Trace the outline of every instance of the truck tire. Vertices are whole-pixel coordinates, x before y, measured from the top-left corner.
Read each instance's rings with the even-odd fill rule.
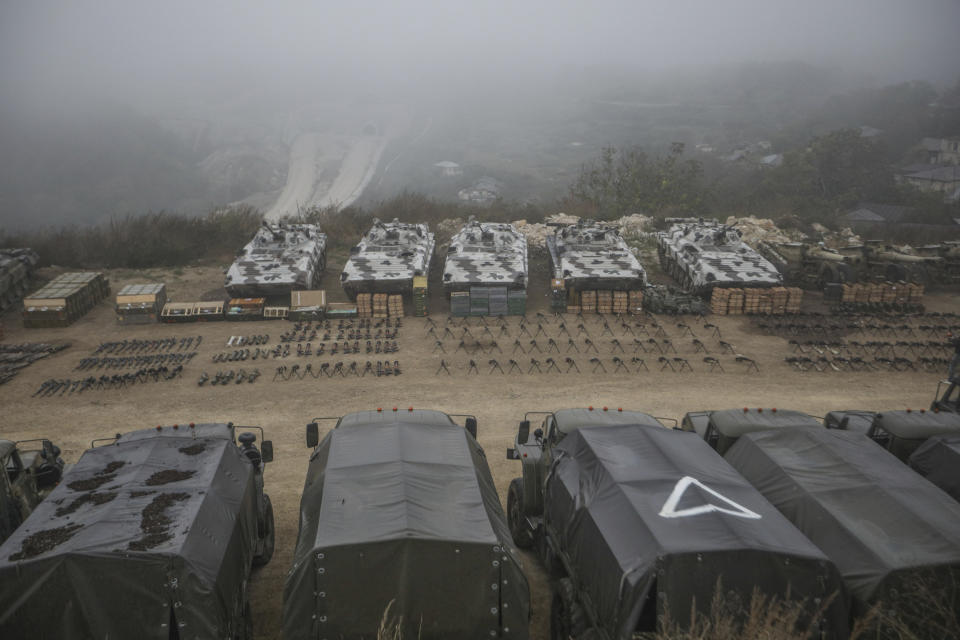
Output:
[[[508,513],[508,525],[515,545],[523,550],[533,548],[534,538],[523,516],[523,483],[521,478],[516,478],[511,481],[508,491],[507,509]]]
[[[551,608],[550,629],[551,640],[575,640],[587,630],[586,618],[581,606],[577,601],[572,582],[568,577],[558,580]]]
[[[259,532],[258,550],[253,559],[253,565],[259,567],[267,564],[270,560],[274,552],[275,542],[275,536],[274,515],[271,501],[269,495],[264,495],[264,501],[265,505],[264,509],[265,515],[261,525],[263,530]]]

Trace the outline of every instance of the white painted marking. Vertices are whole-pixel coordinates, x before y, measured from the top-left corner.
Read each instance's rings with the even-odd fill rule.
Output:
[[[714,512],[718,512],[749,519],[760,519],[762,516],[711,489],[693,477],[684,476],[676,485],[660,511],[659,516],[666,518],[672,518],[689,517]],[[675,510],[684,493],[691,485],[695,485],[733,508],[726,508],[710,503],[695,507],[679,510]]]

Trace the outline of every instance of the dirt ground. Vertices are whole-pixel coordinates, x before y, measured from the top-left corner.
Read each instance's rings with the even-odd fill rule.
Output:
[[[61,446],[67,462],[75,462],[93,439],[158,424],[221,421],[262,425],[275,447],[275,462],[266,468],[266,485],[276,510],[277,546],[272,563],[254,573],[252,599],[257,638],[279,638],[283,586],[297,535],[298,509],[309,453],[305,445],[305,424],[315,416],[330,416],[379,407],[410,406],[477,415],[480,436],[504,505],[509,481],[520,473],[519,464],[504,457],[525,412],[591,405],[628,408],[676,419],[693,410],[744,406],[790,408],[821,416],[829,410],[856,408],[879,410],[928,407],[943,372],[799,372],[782,361],[792,352],[786,338],[760,333],[748,317],[709,317],[725,341],[758,363],[759,372],[749,370],[730,355],[717,355],[727,372],[708,372],[682,322],[711,349],[717,349],[719,338],[695,318],[656,317],[663,332],[657,339],[670,338],[693,367],[693,372],[661,372],[656,355],[640,353],[650,371],[630,362],[632,347],[615,354],[601,317],[563,317],[567,330],[575,335],[581,322],[588,333],[574,336],[579,353],[572,351],[556,317],[537,319],[536,311],[546,311],[546,298],[533,297],[528,304],[528,331],[535,335],[539,321],[544,332],[535,337],[544,354],[512,353],[515,339],[526,350],[532,337],[520,334],[518,317],[507,319],[507,334],[491,336],[472,318],[466,327],[484,345],[496,340],[503,354],[490,347],[470,354],[457,347],[465,329],[459,319],[450,326],[452,336],[442,337],[449,320],[435,301],[431,323],[421,318],[405,318],[397,339],[400,352],[386,356],[361,354],[297,358],[295,342],[290,357],[225,364],[211,362],[213,354],[233,350],[225,345],[231,335],[269,334],[271,349],[292,325],[286,321],[228,322],[118,326],[109,300],[104,302],[68,329],[23,329],[17,314],[2,315],[6,343],[69,341],[71,347],[35,363],[0,388],[0,436],[13,440],[47,436]],[[136,338],[188,337],[204,336],[198,355],[186,366],[182,379],[141,384],[122,390],[98,390],[52,397],[30,397],[49,378],[81,378],[88,374],[72,370],[102,342]],[[220,269],[205,267],[166,272],[112,272],[110,276],[114,292],[129,282],[166,281],[172,299],[194,300],[223,281]],[[273,379],[277,366],[312,363],[315,370],[323,363],[388,359],[400,362],[402,376]],[[531,638],[548,637],[549,587],[535,557],[526,555],[525,566],[532,594]],[[230,368],[262,371],[258,382],[214,387],[196,384],[202,371],[211,375]],[[546,369],[546,358],[554,356],[564,371],[566,356],[574,357],[582,373],[527,373],[532,356]],[[928,296],[928,310],[960,312],[956,294]],[[524,373],[489,373],[494,358],[507,370],[509,359],[516,359]],[[634,340],[614,318],[607,318],[614,335],[626,345]],[[631,373],[614,372],[613,356],[622,355]],[[600,357],[608,373],[592,373],[591,357]],[[549,338],[556,339],[562,353],[545,353]],[[631,318],[628,323],[644,322],[647,332],[654,326],[649,318]],[[452,374],[436,373],[442,359],[448,364]],[[490,333],[500,334],[499,323],[489,320]],[[477,363],[478,374],[468,374],[471,359]],[[587,335],[599,351],[587,352]],[[445,354],[435,344],[440,338]]]

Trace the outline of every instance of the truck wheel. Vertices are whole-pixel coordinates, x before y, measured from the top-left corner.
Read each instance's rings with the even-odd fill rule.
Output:
[[[564,578],[558,581],[551,608],[550,636],[552,640],[566,640],[575,639],[586,630],[586,619],[583,611],[576,599],[575,591],[569,578]]]
[[[507,506],[508,514],[508,525],[515,545],[520,548],[525,549],[530,549],[533,545],[533,535],[526,523],[522,513],[523,507],[523,484],[521,478],[514,478],[509,485]]]
[[[265,513],[263,525],[264,530],[261,534],[258,543],[258,553],[253,557],[253,566],[263,566],[269,562],[274,552],[275,542],[275,536],[274,515],[271,501],[268,495],[264,495],[265,509]]]

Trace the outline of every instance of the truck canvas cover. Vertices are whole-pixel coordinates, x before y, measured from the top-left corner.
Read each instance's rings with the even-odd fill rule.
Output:
[[[257,532],[254,474],[252,466],[234,443],[230,424],[205,424],[190,428],[137,431],[121,437],[116,443],[87,450],[61,483],[0,548],[0,638],[34,637],[62,640],[99,638],[201,639],[233,637],[244,609],[243,594]],[[171,635],[170,624],[178,625],[179,636]]]
[[[402,618],[404,637],[428,639],[504,637],[527,638],[529,592],[482,448],[467,432],[438,411],[367,412],[345,416],[312,453],[301,505],[301,520],[293,566],[287,577],[284,595],[283,636],[286,640],[326,638],[376,638],[378,626],[389,606],[389,618]]]
[[[655,426],[623,424],[574,429],[553,449],[555,457],[545,489],[545,522],[578,578],[581,599],[590,602],[610,638],[630,638],[639,625],[650,625],[667,605],[675,622],[687,622],[695,598],[698,611],[707,613],[719,579],[724,592],[735,594],[746,607],[755,588],[770,597],[809,599],[835,597],[826,613],[826,623],[835,633],[845,634],[847,614],[840,577],[829,560],[696,434]]]
[[[837,565],[853,598],[855,611],[862,614],[869,603],[880,600],[889,603],[897,592],[903,593],[912,576],[930,570],[951,574],[960,581],[960,505],[860,433],[812,428],[759,432],[745,435],[727,452],[726,459]]]
[[[960,434],[960,414],[944,412],[910,411],[890,411],[876,414],[874,421],[874,426],[893,436],[897,441],[890,447],[889,451],[905,462],[918,446],[928,438],[938,435],[947,434]],[[879,436],[883,434],[870,433],[874,436]]]
[[[960,502],[960,434],[935,436],[929,439],[916,449],[909,459],[909,465],[928,480],[950,495],[956,500]]]

